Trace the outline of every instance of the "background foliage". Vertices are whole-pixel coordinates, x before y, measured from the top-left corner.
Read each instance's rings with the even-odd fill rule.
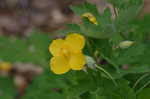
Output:
[[[87,68],[87,72],[81,71],[72,71],[63,75],[56,75],[51,72],[49,68],[49,60],[51,56],[48,51],[48,47],[50,43],[53,39],[50,35],[38,33],[37,31],[33,32],[30,36],[25,39],[21,39],[17,38],[0,36],[0,59],[6,61],[12,62],[13,63],[18,61],[21,62],[31,62],[35,64],[41,65],[44,70],[43,74],[35,78],[31,85],[27,88],[26,93],[23,99],[40,99],[44,98],[51,99],[147,99],[150,97],[148,92],[150,91],[149,85],[150,81],[149,74],[150,76],[150,61],[149,32],[150,16],[146,14],[143,18],[139,17],[140,12],[143,5],[142,0],[108,0],[116,9],[115,15],[115,19],[112,19],[112,14],[110,9],[105,9],[104,14],[99,14],[97,9],[95,5],[86,2],[81,5],[75,6],[70,6],[76,15],[80,16],[84,13],[89,12],[93,14],[96,17],[99,24],[97,25],[90,23],[88,19],[82,17],[82,24],[69,24],[67,29],[58,32],[63,33],[59,35],[65,35],[70,32],[79,33],[83,34],[86,38],[86,46],[84,51],[91,59],[86,63],[95,69]],[[2,99],[11,99],[15,96],[14,86],[11,79],[4,78],[0,78],[0,85],[5,85],[0,87],[3,91],[4,95],[1,95]],[[131,47],[124,49],[119,48],[119,43],[126,40],[135,42]],[[101,70],[95,68],[95,64],[102,68]],[[95,63],[92,64],[92,59]]]

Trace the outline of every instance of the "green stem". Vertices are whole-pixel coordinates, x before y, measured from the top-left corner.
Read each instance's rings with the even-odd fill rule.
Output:
[[[116,87],[117,86],[118,86],[116,82],[113,77],[112,77],[110,73],[109,73],[104,69],[100,66],[99,67],[96,63],[95,65],[98,69],[102,71],[112,80]]]
[[[137,94],[143,90],[146,86],[150,84],[150,80],[145,84],[144,85],[144,86],[139,89],[136,93]]]
[[[90,41],[87,37],[88,41],[87,39],[87,46],[89,50],[90,55],[94,56],[93,53],[93,51],[91,50],[93,50],[90,43]]]
[[[107,59],[107,63],[108,62],[116,69],[119,74],[120,72],[118,66],[119,65],[117,65],[110,60],[110,59],[106,57],[101,53],[101,55],[106,61]]]
[[[136,88],[136,87],[140,81],[144,79],[145,77],[149,75],[149,73],[145,73],[147,74],[142,75],[135,83],[132,88]]]

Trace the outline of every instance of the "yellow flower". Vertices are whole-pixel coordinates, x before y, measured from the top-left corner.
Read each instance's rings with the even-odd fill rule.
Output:
[[[12,67],[10,63],[6,62],[0,62],[0,70],[5,71],[9,71]]]
[[[97,25],[98,24],[97,20],[94,15],[88,12],[86,13],[85,13],[81,16],[83,17],[88,18],[89,21],[92,22],[92,23]]]
[[[50,61],[50,66],[52,71],[57,74],[63,74],[67,72],[72,69],[73,70],[80,70],[84,67],[85,63],[86,63],[84,53],[83,55],[82,50],[85,44],[85,39],[82,35],[75,33],[71,34],[70,34],[64,39],[59,39],[53,40],[49,47],[49,50],[53,56]]]

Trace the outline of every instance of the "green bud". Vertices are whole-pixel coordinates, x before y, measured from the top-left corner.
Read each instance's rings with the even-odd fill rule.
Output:
[[[96,68],[95,65],[96,64],[95,60],[91,57],[90,56],[86,56],[86,60],[87,66],[88,68],[95,69]]]
[[[123,49],[128,48],[134,44],[134,42],[132,41],[122,41],[121,43],[120,41],[119,47]]]

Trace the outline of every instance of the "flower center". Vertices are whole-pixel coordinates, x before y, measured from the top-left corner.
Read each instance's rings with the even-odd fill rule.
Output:
[[[65,45],[61,48],[61,51],[62,55],[66,57],[68,60],[70,58],[70,54],[69,47]]]

